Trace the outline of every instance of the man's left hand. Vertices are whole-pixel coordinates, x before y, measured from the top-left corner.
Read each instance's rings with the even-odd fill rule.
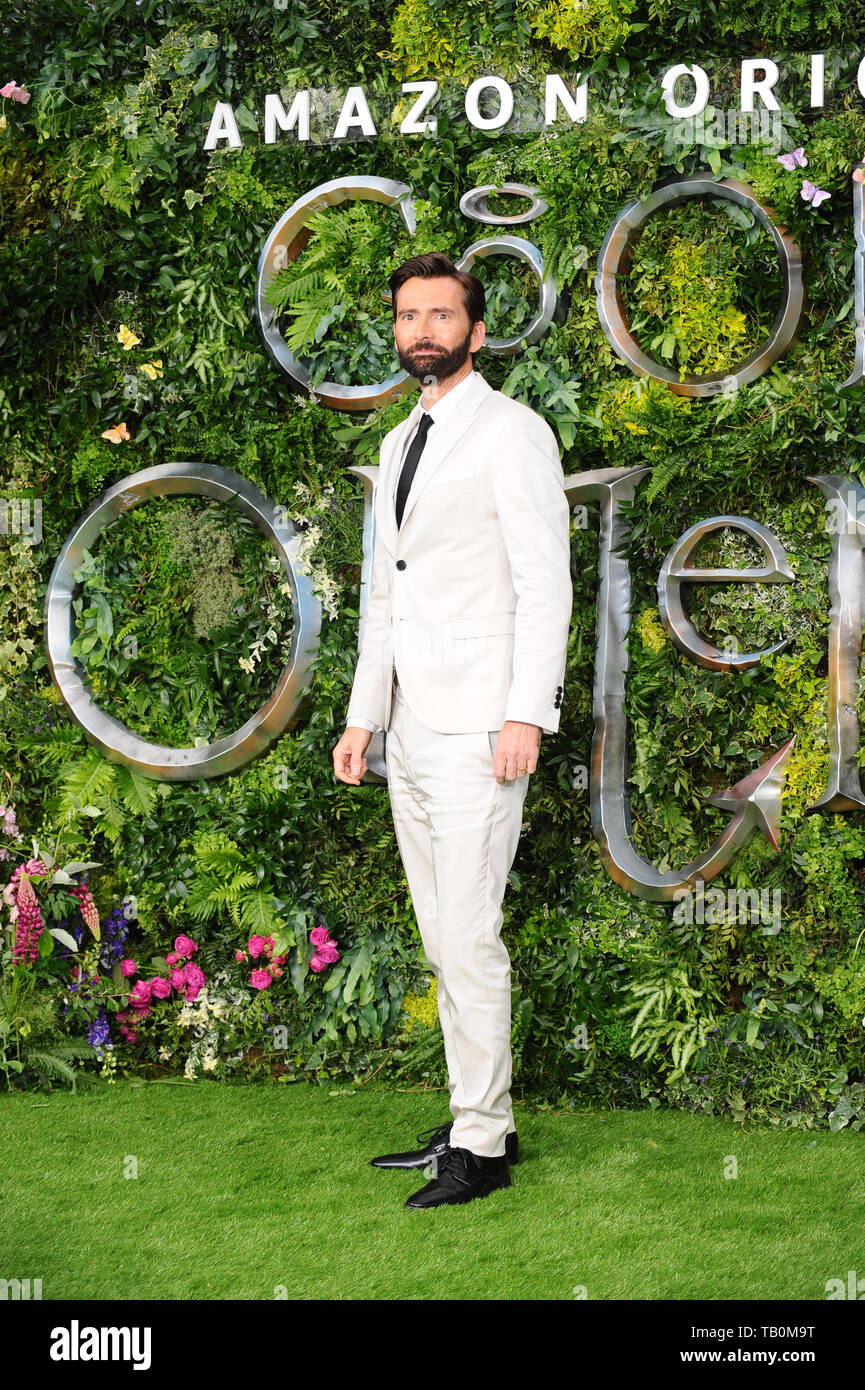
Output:
[[[506,720],[500,731],[496,744],[494,762],[494,775],[499,784],[529,775],[536,770],[541,738],[541,728],[537,725]]]

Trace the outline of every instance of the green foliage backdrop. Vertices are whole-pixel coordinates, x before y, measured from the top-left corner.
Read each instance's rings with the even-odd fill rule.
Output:
[[[345,416],[289,392],[264,355],[251,314],[257,255],[273,223],[301,192],[341,174],[376,174],[411,185],[419,227],[410,241],[393,210],[362,203],[318,215],[308,249],[273,285],[282,327],[320,379],[377,380],[396,366],[383,290],[390,270],[412,252],[437,248],[456,258],[480,232],[459,211],[459,195],[479,184],[536,183],[550,210],[526,229],[569,294],[568,317],[540,344],[511,359],[478,357],[488,382],[541,412],[559,433],[565,470],[652,465],[632,510],[634,599],[629,688],[634,836],[641,852],[665,869],[701,852],[726,821],[704,795],[732,784],[797,733],[784,801],[781,855],[754,837],[719,884],[781,893],[781,930],[726,919],[688,924],[616,887],[601,868],[580,771],[589,761],[598,521],[573,530],[574,609],[561,734],[544,742],[504,910],[513,965],[515,1089],[540,1101],[673,1104],[781,1125],[863,1124],[865,951],[861,946],[865,835],[856,816],[804,815],[826,772],[827,556],[823,506],[809,472],[864,474],[862,387],[838,390],[854,362],[851,169],[865,149],[865,112],[855,81],[865,28],[854,7],[799,0],[590,0],[349,3],[12,0],[0,25],[0,85],[14,79],[30,100],[2,99],[0,139],[0,425],[3,498],[42,499],[42,541],[5,535],[0,546],[0,758],[5,884],[23,859],[82,864],[49,888],[32,873],[44,921],[81,938],[78,956],[45,931],[34,963],[14,965],[8,896],[5,903],[0,1058],[9,1085],[48,1084],[129,1068],[216,1078],[391,1075],[436,1085],[445,1076],[435,1011],[383,787],[335,784],[330,751],[341,730],[356,656],[362,502],[348,465],[376,461],[381,437],[411,409],[411,397],[370,416]],[[42,649],[42,603],[52,564],[73,521],[115,480],[173,458],[236,468],[304,524],[304,556],[323,600],[325,621],[309,706],[299,726],[240,774],[212,782],[157,785],[99,757],[58,703]],[[104,535],[80,575],[79,652],[104,708],[164,741],[207,739],[244,718],[277,670],[292,618],[257,540],[214,507],[149,504]],[[597,322],[592,278],[598,248],[614,214],[661,179],[699,169],[748,182],[802,246],[809,308],[797,341],[771,373],[732,395],[693,401],[634,378],[614,356]],[[623,290],[644,347],[682,371],[726,370],[761,338],[772,318],[780,281],[768,240],[749,216],[708,201],[661,214],[642,236]],[[666,550],[688,525],[716,512],[755,516],[783,539],[797,578],[794,586],[710,586],[694,595],[693,616],[708,639],[751,647],[790,637],[786,651],[743,675],[712,674],[676,653],[659,622],[655,584]],[[702,62],[719,111],[737,107],[738,61],[763,52],[779,58],[783,89],[770,140],[691,139],[664,114],[659,78],[674,60]],[[309,87],[340,93],[362,84],[379,126],[376,138],[263,145],[263,95]],[[490,334],[516,333],[531,315],[532,285],[511,260],[484,261]],[[481,133],[463,117],[464,87],[489,72],[514,84],[520,128]],[[178,936],[207,983],[130,1012],[128,958],[146,981],[167,975]],[[541,129],[545,72],[589,78],[590,119]],[[403,80],[440,78],[436,139],[400,136]],[[205,153],[204,138],[216,100],[232,102],[245,146]],[[809,178],[832,195],[814,210],[776,154],[804,145]],[[808,51],[826,52],[827,105],[808,111]],[[271,985],[254,987],[249,940],[275,940]],[[70,888],[86,878],[103,926],[97,943]],[[743,543],[726,532],[705,549],[719,564],[741,564]],[[341,957],[318,971],[311,931],[326,926]]]

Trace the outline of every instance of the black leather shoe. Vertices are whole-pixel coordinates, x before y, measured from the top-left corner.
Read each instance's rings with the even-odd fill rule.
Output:
[[[449,1139],[453,1121],[446,1124],[419,1133],[417,1137],[418,1142],[422,1147],[417,1150],[383,1155],[370,1160],[371,1165],[383,1168],[399,1168],[403,1169],[424,1168],[434,1159],[440,1160],[450,1148]],[[519,1149],[516,1131],[510,1131],[506,1137],[506,1150],[505,1155],[510,1165],[515,1165],[519,1160]]]
[[[464,1203],[487,1195],[499,1188],[511,1186],[511,1179],[507,1157],[486,1157],[477,1155],[466,1149],[449,1147],[438,1163],[437,1176],[407,1199],[405,1207],[417,1209]]]

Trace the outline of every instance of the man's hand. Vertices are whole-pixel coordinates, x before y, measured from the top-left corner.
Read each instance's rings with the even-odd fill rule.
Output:
[[[541,726],[513,721],[505,721],[501,729],[496,743],[494,763],[494,774],[497,782],[501,784],[532,773],[536,770],[541,736]]]
[[[351,785],[360,785],[361,776],[367,771],[367,763],[364,753],[372,737],[371,731],[349,725],[345,730],[341,738],[333,751],[334,772],[337,779]]]

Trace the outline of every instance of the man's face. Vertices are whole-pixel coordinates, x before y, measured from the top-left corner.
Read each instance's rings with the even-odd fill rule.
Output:
[[[393,327],[395,347],[402,369],[424,383],[433,380],[443,382],[464,367],[471,352],[477,352],[485,339],[485,327],[482,321],[471,325],[464,305],[462,287],[450,275],[430,278],[411,277],[398,289],[396,315]]]

